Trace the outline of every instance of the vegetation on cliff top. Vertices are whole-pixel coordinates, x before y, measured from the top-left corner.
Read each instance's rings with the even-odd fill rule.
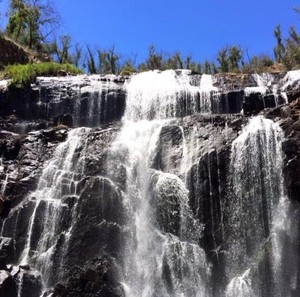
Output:
[[[7,13],[7,23],[3,33],[10,38],[29,49],[33,50],[50,57],[52,61],[62,64],[72,64],[78,67],[82,67],[87,72],[93,74],[114,74],[129,75],[135,72],[157,69],[161,70],[182,68],[191,70],[199,73],[214,74],[220,72],[253,73],[257,72],[289,70],[300,67],[300,37],[294,27],[290,27],[289,36],[285,39],[281,33],[281,29],[279,25],[273,31],[276,43],[274,47],[274,57],[263,55],[258,55],[249,57],[247,52],[237,45],[228,45],[219,50],[214,61],[195,61],[191,55],[184,56],[178,51],[167,54],[156,49],[154,45],[150,45],[147,58],[139,64],[136,63],[136,57],[130,58],[125,58],[112,47],[108,49],[102,49],[97,46],[93,47],[89,45],[84,46],[73,42],[71,36],[65,34],[58,37],[53,34],[56,30],[60,22],[60,18],[58,14],[48,1],[44,0],[9,0],[9,9]],[[17,79],[18,82],[27,81],[31,74],[33,65],[16,72],[21,76],[23,72],[27,77]],[[41,73],[34,69],[33,73]],[[45,76],[48,71],[43,71]],[[299,14],[299,9],[295,11]],[[77,73],[72,71],[69,73]]]
[[[22,64],[8,65],[4,70],[4,76],[12,80],[10,86],[17,88],[27,86],[34,82],[37,76],[56,76],[69,74],[74,75],[78,74],[83,73],[80,69],[70,64],[60,64],[53,62],[47,62],[43,63],[36,63],[21,65]]]

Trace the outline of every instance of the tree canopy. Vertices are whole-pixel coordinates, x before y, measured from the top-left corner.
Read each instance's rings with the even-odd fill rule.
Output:
[[[40,50],[42,46],[58,24],[60,19],[58,14],[48,0],[11,0],[10,2],[8,16],[8,22],[5,30],[7,35],[22,44],[27,46],[31,49]]]
[[[94,73],[105,74],[109,73],[116,74],[130,74],[137,71],[176,69],[189,69],[195,72],[200,73],[213,74],[219,72],[257,72],[266,71],[275,64],[282,65],[288,70],[296,67],[300,67],[300,36],[294,26],[290,26],[288,38],[283,38],[280,25],[275,26],[273,33],[276,43],[273,50],[274,57],[264,54],[256,55],[249,57],[247,50],[243,50],[239,45],[227,45],[219,50],[216,55],[214,60],[197,61],[190,55],[185,56],[178,50],[173,53],[166,53],[156,48],[153,44],[149,46],[147,57],[140,63],[136,65],[136,58],[124,57],[116,51],[115,46],[105,49],[98,46],[81,45],[73,41],[71,36],[64,33],[58,36],[56,30],[60,22],[60,17],[50,0],[9,0],[9,9],[7,13],[8,20],[4,32],[7,36],[19,43],[29,48],[48,55],[54,61],[60,64],[70,63],[80,67],[85,68],[88,73]],[[295,9],[296,13],[300,14],[300,9]]]

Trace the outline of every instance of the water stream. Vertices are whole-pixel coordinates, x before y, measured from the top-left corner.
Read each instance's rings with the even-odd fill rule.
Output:
[[[65,277],[67,256],[72,248],[70,241],[75,224],[81,224],[83,215],[77,208],[78,200],[98,198],[101,213],[107,209],[114,214],[102,215],[98,222],[97,209],[92,219],[98,227],[107,226],[121,229],[127,236],[119,242],[118,252],[111,252],[118,266],[118,280],[126,297],[295,297],[298,291],[299,263],[297,239],[299,228],[293,227],[299,218],[295,206],[285,196],[282,172],[283,161],[281,147],[284,136],[278,124],[261,116],[251,118],[243,129],[238,132],[227,126],[228,119],[224,117],[215,120],[212,116],[212,101],[219,100],[218,89],[213,86],[212,76],[202,75],[198,85],[192,82],[189,71],[152,71],[135,75],[126,83],[127,97],[126,108],[121,127],[115,130],[111,142],[92,152],[95,163],[87,176],[85,158],[90,144],[97,141],[96,136],[88,143],[87,138],[93,128],[77,128],[69,131],[67,139],[56,147],[51,159],[45,164],[36,189],[9,216],[2,225],[2,236],[12,237],[16,242],[17,263],[23,265],[29,264],[31,269],[40,273],[46,291]],[[96,82],[93,86],[81,87],[81,100],[75,113],[81,114],[85,107],[90,112],[83,121],[88,126],[100,126],[101,101],[108,102],[107,89],[103,100],[101,83]],[[256,76],[258,86],[244,91],[248,94],[272,85],[272,78],[265,76]],[[17,229],[24,218],[26,236],[19,240]],[[88,236],[98,236],[104,247],[108,237],[99,237],[100,232]],[[104,162],[100,157],[100,150],[107,150],[107,157]],[[19,297],[23,297],[21,287],[24,280],[20,279]],[[0,190],[4,194],[8,175]],[[86,183],[84,189],[77,187],[84,179]],[[95,248],[100,257],[105,248]],[[121,220],[113,221],[115,211]],[[117,199],[121,200],[122,208],[117,205]],[[85,195],[86,189],[93,192]],[[85,246],[86,236],[81,244]]]

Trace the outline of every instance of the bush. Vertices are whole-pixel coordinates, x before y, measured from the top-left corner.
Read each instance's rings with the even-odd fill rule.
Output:
[[[243,72],[246,73],[260,73],[267,72],[269,67],[273,65],[274,63],[272,59],[267,55],[260,55],[258,56],[253,56],[250,61],[249,64],[245,64],[243,67]]]
[[[75,75],[83,73],[80,69],[70,64],[60,64],[52,62],[47,62],[45,63],[35,63],[22,65],[20,64],[10,65],[6,66],[4,70],[5,76],[11,79],[10,86],[19,88],[27,86],[35,82],[37,76],[58,76],[62,74],[62,73],[66,73],[71,75]]]

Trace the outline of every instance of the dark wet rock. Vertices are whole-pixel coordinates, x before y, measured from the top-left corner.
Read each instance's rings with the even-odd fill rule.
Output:
[[[73,116],[69,114],[65,114],[61,116],[59,116],[54,118],[54,123],[53,121],[54,126],[58,126],[62,125],[64,126],[71,127],[75,124],[72,123],[74,123]]]
[[[20,288],[20,296],[25,297],[40,297],[42,292],[42,288],[43,288],[40,274],[36,272],[33,272],[27,269],[21,268],[21,266],[20,265],[21,270],[20,274],[18,276],[18,282],[21,287]]]
[[[0,88],[0,115],[1,119],[14,117],[16,125],[10,124],[7,122],[0,123],[0,127],[8,129],[15,132],[24,133],[34,130],[59,125],[65,125],[70,127],[77,126],[85,126],[96,127],[100,125],[120,120],[123,115],[125,107],[125,102],[124,79],[112,76],[109,76],[104,79],[99,76],[84,76],[72,77],[71,76],[56,78],[39,78],[33,87],[15,88]]]
[[[3,236],[7,237],[11,237],[14,241],[14,255],[13,262],[20,257],[25,246],[27,238],[27,234],[28,228],[30,221],[31,216],[34,210],[35,204],[32,200],[24,203],[20,208],[20,206],[14,209],[6,219],[5,221],[5,225],[3,229]],[[14,228],[17,224],[20,228]]]
[[[180,174],[180,166],[183,155],[182,147],[183,137],[183,130],[179,126],[175,125],[173,126],[164,126],[161,130],[159,138],[158,147],[156,148],[155,155],[153,158],[151,166],[152,167],[158,170],[162,170],[162,171],[176,174]]]
[[[155,212],[155,216],[159,227],[162,231],[173,234],[177,236],[179,235],[180,228],[180,224],[181,206],[184,202],[183,200],[183,196],[188,194],[182,189],[183,185],[176,176],[166,176],[158,174],[153,177],[152,184],[153,192],[151,202]]]
[[[299,197],[300,189],[300,100],[298,99],[294,101],[288,106],[281,107],[281,113],[284,115],[284,119],[280,121],[280,124],[285,133],[286,137],[282,145],[282,148],[285,156],[284,161],[284,167],[283,171],[285,184],[288,196],[291,199],[300,202],[300,195]]]
[[[5,269],[6,269],[6,265],[10,263],[13,260],[14,256],[14,243],[12,239],[13,238],[0,237],[0,270]]]
[[[70,275],[66,281],[55,286],[52,297],[80,297],[84,296],[89,297],[95,297],[99,296],[104,297],[121,297],[125,296],[121,285],[118,283],[116,278],[117,274],[117,268],[112,259],[107,257],[103,257],[94,259],[88,262],[84,266],[80,267],[75,267],[71,272],[70,270]]]
[[[236,114],[241,112],[243,108],[244,95],[244,91],[242,90],[235,90],[233,91],[229,91],[217,93],[213,95],[212,106],[212,113],[219,114]]]
[[[21,145],[22,137],[16,134],[5,131],[0,131],[0,155],[4,161],[12,160],[16,159],[19,153]]]
[[[13,278],[8,271],[4,270],[0,270],[0,296],[3,297],[16,297],[18,296],[17,291],[17,287],[16,283]]]
[[[77,219],[73,222],[72,217],[68,217],[68,210],[61,210],[65,217],[62,221],[62,230],[70,228],[70,223],[73,223],[72,230],[67,246],[65,243],[65,238],[63,232],[57,244],[53,259],[52,275],[49,281],[51,283],[55,283],[63,277],[58,278],[58,272],[63,267],[66,272],[76,265],[84,265],[86,261],[90,260],[100,254],[108,254],[117,259],[120,255],[120,249],[124,234],[123,226],[125,221],[125,213],[122,202],[122,195],[118,188],[113,183],[107,179],[102,177],[92,177],[86,180],[82,189],[78,202],[74,202],[72,213],[75,214]]]
[[[38,207],[36,197],[28,198],[28,194],[35,190],[44,165],[51,158],[56,147],[66,139],[70,127],[83,125],[100,127],[89,130],[76,150],[74,158],[85,157],[81,172],[71,184],[72,189],[76,186],[76,191],[69,192],[68,185],[60,187],[63,194],[57,240],[51,260],[53,273],[48,282],[53,286],[53,297],[105,296],[114,297],[125,296],[117,280],[119,276],[115,262],[121,263],[125,239],[133,230],[126,230],[126,222],[134,219],[126,206],[124,195],[127,185],[128,150],[124,147],[113,150],[111,146],[121,126],[120,122],[110,124],[121,119],[125,106],[124,77],[99,77],[93,87],[91,81],[86,77],[76,82],[76,78],[40,79],[32,90],[16,90],[9,94],[0,92],[0,127],[6,127],[11,131],[18,128],[25,135],[19,135],[4,131],[0,131],[0,188],[1,192],[0,203],[1,228],[5,219],[2,235],[6,238],[0,240],[0,264],[7,293],[3,293],[0,285],[0,296],[15,297],[16,285],[23,279],[22,297],[34,297],[41,293],[41,282],[39,274],[31,271],[31,267],[11,268],[6,264],[18,262],[26,244],[31,217],[36,207],[36,214],[31,241],[32,255],[37,248],[43,228],[43,215],[48,206],[45,201],[40,201]],[[183,99],[178,113],[181,118],[162,128],[150,166],[152,175],[150,200],[157,218],[156,224],[163,233],[179,234],[183,198],[187,195],[188,201],[196,218],[203,226],[199,242],[212,266],[211,277],[214,284],[213,296],[222,296],[226,284],[225,257],[228,247],[221,228],[228,227],[228,218],[222,209],[228,203],[227,182],[230,153],[230,146],[248,120],[247,116],[263,112],[267,117],[279,122],[285,132],[286,138],[283,144],[285,181],[289,198],[299,201],[300,185],[300,143],[299,100],[289,105],[274,107],[283,99],[268,92],[264,95],[256,93],[245,95],[243,88],[257,86],[251,76],[236,77],[229,75],[220,77],[213,84],[222,90],[213,96],[213,115],[194,114],[188,116],[180,111],[190,112],[191,108]],[[266,256],[259,264],[260,271],[266,271],[270,265]],[[189,156],[185,155],[184,145],[195,148]],[[299,91],[290,89],[287,94],[290,101]],[[200,75],[193,77],[193,85],[199,85]],[[106,84],[104,90],[96,90],[99,82]],[[187,190],[181,191],[184,187],[176,175],[185,181]],[[100,111],[88,116],[89,110]],[[169,172],[169,176],[163,176],[162,172]],[[243,109],[246,116],[238,114]],[[269,282],[266,277],[261,283]],[[272,295],[265,291],[264,296]]]
[[[0,169],[0,187],[2,190],[2,199],[5,207],[4,214],[1,213],[2,217],[6,217],[9,211],[9,208],[14,206],[21,202],[28,192],[36,187],[37,180],[41,172],[42,166],[45,160],[49,159],[58,143],[59,143],[65,140],[67,136],[67,129],[62,127],[45,130],[30,133],[26,136],[22,136],[8,132],[2,131],[0,133],[3,138],[0,141],[0,155],[2,155]]]
[[[214,297],[224,290],[226,281],[225,277],[225,256],[224,252],[226,248],[226,242],[224,242],[223,225],[226,221],[225,213],[222,208],[226,202],[225,198],[227,194],[227,180],[230,151],[219,148],[218,150],[214,149],[204,154],[191,169],[188,176],[188,187],[190,195],[190,201],[193,211],[200,222],[205,226],[202,237],[200,241],[202,246],[206,252],[208,257],[213,264],[212,269],[212,282],[219,285],[214,286]]]

